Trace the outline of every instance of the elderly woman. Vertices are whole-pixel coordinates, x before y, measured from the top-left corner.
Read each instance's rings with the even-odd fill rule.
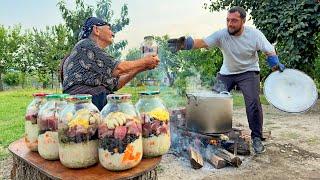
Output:
[[[121,88],[140,72],[147,70],[154,69],[159,63],[159,59],[156,55],[149,56],[133,61],[115,61],[114,58],[107,54],[103,49],[112,44],[114,35],[110,27],[110,25],[102,20],[95,17],[90,17],[85,22],[82,29],[82,33],[80,35],[81,39],[75,46],[68,57],[63,60],[61,66],[61,70],[63,93],[76,94],[92,94],[92,102],[101,110],[106,103],[106,96]]]

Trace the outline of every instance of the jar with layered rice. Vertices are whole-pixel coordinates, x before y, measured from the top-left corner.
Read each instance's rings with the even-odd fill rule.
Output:
[[[100,125],[98,129],[99,139],[99,159],[102,166],[109,170],[116,171],[124,170],[129,169],[139,164],[142,158],[142,154],[143,152],[142,148],[141,123],[138,115],[136,111],[134,106],[131,101],[131,94],[111,94],[106,97],[108,102],[101,112],[102,120]]]
[[[171,144],[170,139],[170,135],[169,120],[170,118],[169,113],[163,102],[159,97],[160,91],[147,91],[145,92],[140,92],[140,98],[136,104],[136,108],[139,113],[141,117],[142,125],[143,147],[143,157],[153,157],[162,155],[166,153],[169,149]]]
[[[38,146],[38,151],[41,157],[48,160],[55,160],[59,159],[59,153],[58,148],[59,150],[58,141],[58,118],[60,113],[66,105],[67,104],[65,100],[65,98],[69,95],[65,94],[51,94],[46,96],[46,103],[40,108],[38,116],[37,123],[39,127]]]
[[[69,168],[85,168],[93,165],[98,162],[98,125],[100,121],[100,113],[97,107],[91,102],[92,98],[91,95],[84,94],[80,95],[69,96],[66,98],[67,102],[67,106],[64,108],[60,114],[58,124],[59,152],[59,159],[63,165]]]
[[[39,128],[37,124],[37,120],[38,114],[40,107],[46,102],[45,95],[46,97],[47,93],[34,93],[33,96],[34,97],[30,104],[28,106],[26,110],[25,119],[25,142],[28,148],[32,151],[37,151],[38,149],[38,142]]]

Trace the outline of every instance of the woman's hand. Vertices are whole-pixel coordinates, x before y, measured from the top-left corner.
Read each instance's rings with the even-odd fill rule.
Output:
[[[158,56],[156,55],[148,55],[143,58],[143,59],[146,69],[150,70],[155,68],[159,65],[160,61]]]

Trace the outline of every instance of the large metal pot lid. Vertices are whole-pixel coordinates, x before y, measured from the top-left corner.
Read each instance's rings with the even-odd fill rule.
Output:
[[[264,93],[266,98],[268,102],[277,108],[283,111],[291,113],[301,113],[306,111],[314,105],[318,97],[318,94],[316,86],[313,80],[309,76],[302,72],[298,70],[292,69],[286,69],[282,72],[276,71],[270,74],[265,81],[264,86]]]

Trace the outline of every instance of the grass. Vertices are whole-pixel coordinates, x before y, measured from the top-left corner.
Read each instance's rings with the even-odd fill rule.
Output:
[[[33,89],[24,89],[22,90],[11,90],[3,92],[0,92],[0,149],[0,159],[4,158],[8,153],[5,149],[4,151],[3,148],[7,148],[10,143],[17,139],[21,138],[24,133],[24,117],[27,105],[30,103],[33,98],[32,95],[35,92],[40,92],[39,90]],[[52,90],[41,90],[41,92],[55,92]]]
[[[312,137],[308,139],[307,140],[307,144],[310,145],[315,145],[319,144],[320,141],[318,137],[314,136],[315,137]]]
[[[24,136],[24,117],[27,105],[30,103],[33,98],[32,95],[33,93],[38,92],[57,93],[57,90],[48,89],[44,90],[30,89],[15,89],[17,90],[12,90],[0,92],[0,159],[5,158],[8,154],[7,148],[11,142],[12,142]],[[184,106],[186,105],[186,98],[179,96],[175,90],[171,88],[167,87],[161,87],[161,92],[160,96],[165,103],[168,108],[172,108]],[[132,99],[133,103],[136,103],[139,97],[138,92],[147,90],[147,87],[125,87],[118,92],[124,93],[128,93],[132,94]],[[243,97],[240,93],[234,91],[233,98],[234,106],[244,106]],[[262,103],[265,104],[266,100],[262,96]]]
[[[286,139],[297,139],[301,136],[297,133],[295,132],[283,132],[282,134],[281,132],[281,137],[284,137]]]

